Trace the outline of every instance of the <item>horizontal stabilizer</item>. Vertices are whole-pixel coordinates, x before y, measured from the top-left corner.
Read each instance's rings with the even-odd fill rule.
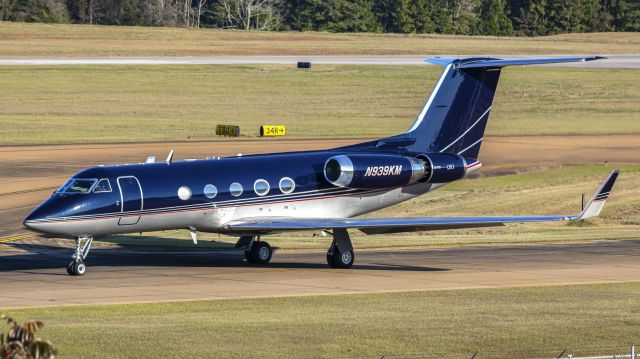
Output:
[[[463,59],[445,58],[431,58],[424,60],[426,62],[445,67],[451,64],[455,69],[470,68],[500,68],[508,66],[527,65],[537,65],[563,63],[578,62],[584,62],[605,59],[605,57],[595,56],[589,57],[567,57],[545,58],[520,58],[508,59],[486,58],[467,58]]]

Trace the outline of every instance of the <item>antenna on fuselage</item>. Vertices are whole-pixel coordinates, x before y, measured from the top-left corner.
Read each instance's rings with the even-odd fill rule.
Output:
[[[174,154],[174,150],[172,149],[169,153],[166,159],[167,164],[172,162],[173,154]]]

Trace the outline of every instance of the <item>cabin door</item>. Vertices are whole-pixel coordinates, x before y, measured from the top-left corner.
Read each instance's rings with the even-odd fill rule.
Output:
[[[118,177],[117,181],[120,192],[121,200],[120,202],[122,215],[119,220],[119,225],[130,225],[137,224],[140,219],[140,215],[127,215],[127,213],[139,211],[143,209],[143,193],[139,182],[137,178],[133,176],[127,176],[123,177]]]

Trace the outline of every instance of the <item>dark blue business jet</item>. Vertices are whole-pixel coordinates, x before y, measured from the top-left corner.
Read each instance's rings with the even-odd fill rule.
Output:
[[[593,61],[601,57],[569,57],[547,59],[435,58],[425,61],[443,66],[445,70],[411,128],[402,134],[373,141],[327,150],[256,155],[197,160],[172,161],[172,154],[163,162],[148,161],[140,164],[92,167],[77,173],[24,220],[24,225],[32,230],[76,239],[76,250],[66,270],[72,275],[83,275],[87,269],[84,263],[94,236],[175,229],[188,229],[195,244],[198,231],[224,234],[239,237],[236,247],[244,249],[247,262],[266,265],[272,257],[272,248],[260,236],[290,231],[319,230],[332,235],[333,241],[326,255],[328,265],[333,268],[350,268],[354,262],[353,248],[347,229],[354,228],[368,234],[377,234],[497,226],[507,223],[577,220],[598,216],[618,175],[614,169],[579,215],[478,217],[358,218],[354,217],[409,200],[467,176],[482,167],[478,157],[500,73],[505,66]]]

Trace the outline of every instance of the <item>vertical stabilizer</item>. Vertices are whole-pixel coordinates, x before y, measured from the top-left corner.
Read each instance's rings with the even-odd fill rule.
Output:
[[[492,108],[493,100],[502,68],[506,66],[592,61],[602,57],[569,57],[571,58],[516,59],[507,60],[490,58],[473,58],[459,59],[437,58],[425,60],[434,64],[444,66],[445,70],[410,129],[401,135],[381,140],[384,144],[400,143],[408,151],[434,153],[443,152],[460,154],[468,158],[478,158],[479,153],[488,119]]]

